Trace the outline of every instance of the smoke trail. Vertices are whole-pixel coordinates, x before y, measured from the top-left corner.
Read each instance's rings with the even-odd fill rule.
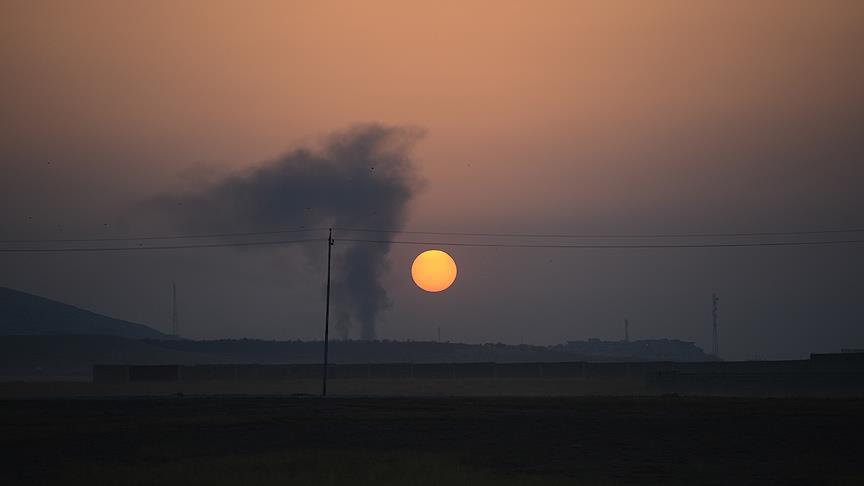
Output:
[[[328,136],[318,150],[298,149],[276,160],[259,166],[247,172],[230,176],[195,193],[160,198],[158,205],[179,216],[185,230],[265,231],[290,227],[365,227],[399,229],[405,222],[412,197],[422,185],[410,155],[412,147],[422,134],[420,130],[365,123]],[[336,328],[344,335],[357,324],[363,339],[374,339],[376,317],[390,304],[381,280],[387,269],[388,245],[360,245],[336,240],[333,281],[335,301]],[[321,254],[315,250],[310,256]]]

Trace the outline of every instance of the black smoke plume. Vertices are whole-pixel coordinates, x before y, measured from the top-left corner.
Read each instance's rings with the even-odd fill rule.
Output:
[[[314,228],[325,227],[401,229],[406,219],[412,197],[422,185],[411,157],[411,149],[422,133],[416,129],[365,124],[329,135],[317,149],[298,149],[274,161],[263,164],[243,173],[231,175],[193,193],[161,198],[158,205],[179,216],[184,230],[205,231],[266,231],[300,227]],[[333,268],[336,327],[345,336],[355,326],[359,326],[362,339],[374,339],[376,317],[390,304],[381,280],[387,268],[388,244],[353,243],[337,239]],[[320,251],[307,253],[319,261]],[[390,234],[379,234],[380,239],[387,239]]]

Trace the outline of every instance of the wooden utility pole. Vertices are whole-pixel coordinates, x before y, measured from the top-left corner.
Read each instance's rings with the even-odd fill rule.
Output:
[[[327,396],[328,356],[329,326],[330,293],[331,265],[332,247],[334,243],[332,236],[332,228],[330,228],[328,236],[328,251],[327,270],[326,293],[325,323],[324,344],[324,355],[322,381],[322,396]]]
[[[712,353],[715,357],[719,357],[718,327],[718,308],[719,298],[715,292],[712,296],[712,306],[713,328]]]

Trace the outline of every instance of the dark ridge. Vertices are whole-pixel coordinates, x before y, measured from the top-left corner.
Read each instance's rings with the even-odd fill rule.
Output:
[[[105,316],[53,300],[11,289],[0,287],[0,335],[9,336],[83,335],[100,335],[115,336],[134,339],[172,339],[172,337],[147,326]]]

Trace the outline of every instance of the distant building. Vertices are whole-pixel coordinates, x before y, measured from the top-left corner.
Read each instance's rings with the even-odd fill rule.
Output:
[[[593,338],[586,341],[569,341],[565,344],[553,346],[552,349],[581,356],[614,360],[639,361],[697,361],[714,359],[693,343],[674,339],[656,339],[633,341],[604,341]]]

